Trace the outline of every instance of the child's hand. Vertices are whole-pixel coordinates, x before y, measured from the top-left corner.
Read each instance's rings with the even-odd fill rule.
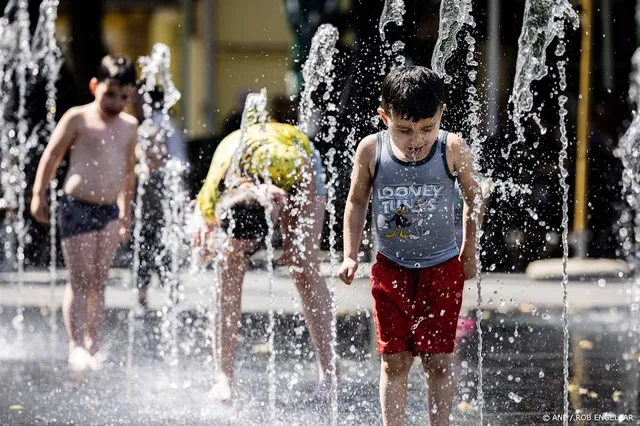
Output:
[[[130,220],[121,218],[120,221],[119,235],[121,243],[126,243],[129,241],[130,237]]]
[[[30,205],[30,210],[31,214],[36,221],[43,224],[48,224],[49,222],[50,212],[48,202],[45,196],[38,194],[33,194],[33,196]]]
[[[192,247],[197,250],[201,261],[208,261],[212,259],[216,251],[215,242],[213,236],[214,225],[206,223],[201,223],[196,231],[195,231],[192,242]]]
[[[462,262],[464,274],[464,279],[466,280],[473,279],[477,274],[475,252],[471,253],[467,253],[463,251],[460,255],[460,261]]]
[[[349,258],[345,258],[339,270],[338,275],[339,277],[345,284],[350,285],[353,281],[358,268],[358,262]]]

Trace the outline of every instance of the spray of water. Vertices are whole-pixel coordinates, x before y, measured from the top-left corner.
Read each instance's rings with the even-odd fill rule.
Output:
[[[11,123],[10,116],[13,111],[6,111],[14,96],[14,78],[18,56],[18,38],[19,28],[14,15],[17,8],[17,0],[10,0],[7,5],[3,15],[0,19],[0,89],[0,145],[0,153],[1,157],[0,168],[0,183],[3,190],[2,197],[10,211],[17,211],[17,195],[15,191],[15,176],[11,173],[16,152],[12,149],[15,136],[15,131]],[[15,244],[15,234],[12,228],[7,228],[7,235],[8,239],[4,245],[5,261],[12,261]]]
[[[567,294],[568,275],[567,268],[569,250],[568,241],[568,229],[569,225],[568,210],[568,206],[569,186],[566,181],[568,174],[565,163],[567,157],[568,141],[566,123],[566,119],[567,111],[565,106],[567,98],[564,94],[558,97],[561,148],[558,161],[560,173],[560,183],[562,190],[562,198],[563,202],[562,211],[562,245],[563,249],[562,268],[562,278],[561,285],[563,297],[563,309],[562,313],[563,329],[563,394],[564,424],[568,426],[569,394],[569,344],[568,311],[569,304]],[[559,87],[563,93],[566,89],[566,83],[565,60],[560,60],[557,65],[560,76]],[[561,57],[564,48],[556,50],[556,54]]]
[[[147,153],[153,143],[152,136],[159,144],[166,144],[166,140],[175,130],[171,125],[169,110],[180,98],[180,92],[176,90],[171,78],[170,69],[171,56],[169,48],[165,44],[158,43],[153,46],[151,55],[139,58],[138,62],[141,68],[140,77],[143,82],[140,92],[143,102],[143,108],[144,120],[138,131],[141,154],[134,215],[134,246],[132,272],[133,288],[137,291],[140,266],[141,236],[143,216],[143,201],[146,188],[145,184],[150,180]],[[179,263],[171,262],[171,271],[167,271],[172,278],[169,290],[171,297],[162,312],[163,320],[161,327],[164,345],[169,344],[170,364],[176,364],[177,360],[176,312],[172,309],[178,301],[178,283],[177,277]],[[155,129],[153,101],[150,94],[158,86],[162,87],[164,96],[162,103],[160,129]],[[186,202],[184,190],[176,186],[167,188],[170,196],[163,197],[163,207],[171,211],[170,202],[175,201],[182,201]],[[170,232],[163,241],[167,241],[173,256],[179,256],[182,238],[182,232],[178,233]],[[182,173],[178,166],[170,166],[169,161],[166,169],[161,170],[166,175]],[[168,225],[174,230],[174,221],[178,221],[183,217],[179,214],[175,218],[170,214]],[[130,334],[130,345],[132,345],[135,334]],[[129,324],[130,331],[135,329],[135,324]],[[129,315],[130,322],[134,319],[133,315]],[[131,365],[132,361],[128,358],[127,365]],[[153,136],[154,130],[158,130],[157,135]]]
[[[480,170],[480,160],[482,144],[484,140],[479,131],[480,120],[479,115],[480,106],[476,86],[477,68],[478,64],[475,58],[475,40],[470,30],[475,27],[475,21],[472,15],[472,3],[468,1],[468,5],[464,5],[459,8],[467,14],[461,18],[468,24],[469,30],[465,37],[468,50],[466,58],[466,63],[468,70],[469,85],[467,89],[467,100],[469,107],[469,114],[467,119],[473,164],[475,170]],[[481,242],[483,234],[481,219],[481,212],[483,201],[483,192],[479,189],[475,196],[472,217],[476,227],[475,242],[475,259],[477,276],[476,328],[478,336],[478,344],[477,348],[478,364],[477,400],[480,419],[480,424],[483,424],[484,409],[483,350],[482,311],[481,306],[483,301],[482,294],[482,268],[481,255],[482,247]],[[481,183],[478,179],[477,184],[481,188]]]
[[[272,220],[272,213],[273,207],[271,203],[267,201],[264,206],[265,208],[265,218],[268,228],[265,238],[265,242],[267,255],[266,260],[269,293],[268,318],[268,325],[267,329],[268,339],[269,357],[267,369],[269,379],[268,388],[268,401],[270,421],[274,423],[276,412],[276,367],[275,328],[274,295],[273,291],[274,275],[273,263],[274,259],[274,249],[272,244],[274,233],[274,224]],[[270,164],[270,158],[268,153],[262,173],[265,180],[265,191],[263,195],[265,200],[269,200],[268,188],[272,183],[269,170]],[[261,123],[262,131],[265,132],[265,123]],[[259,184],[258,180],[256,175],[256,184]]]
[[[225,187],[230,188],[236,186],[246,174],[242,160],[246,147],[246,140],[249,127],[259,124],[261,133],[265,134],[265,127],[267,120],[267,93],[265,87],[258,93],[250,93],[246,99],[241,121],[240,138],[238,145],[235,149],[224,180]],[[228,212],[229,225],[225,234],[222,230],[214,237],[216,246],[216,254],[212,263],[215,279],[211,303],[211,319],[216,325],[215,329],[216,333],[212,337],[214,354],[213,359],[214,377],[218,377],[221,373],[221,357],[222,337],[221,333],[223,320],[221,313],[221,305],[222,297],[221,290],[224,271],[222,265],[225,256],[231,249],[230,243],[236,224],[233,215]],[[267,367],[268,377],[268,397],[269,415],[272,420],[275,415],[276,389],[276,372],[275,365],[276,351],[274,346],[275,334],[275,314],[273,306],[273,268],[274,252],[272,241],[274,227],[271,217],[271,205],[265,204],[265,211],[268,227],[268,233],[264,240],[267,247],[267,267],[269,286],[269,319],[267,343],[270,351],[270,355]],[[267,168],[263,173],[265,182],[270,183],[270,175],[268,171],[269,158],[267,158]]]
[[[14,225],[17,241],[16,261],[17,265],[16,269],[18,294],[22,295],[24,282],[25,248],[26,229],[25,224],[25,196],[26,182],[25,167],[27,155],[31,147],[35,147],[38,142],[37,132],[29,136],[29,128],[26,105],[27,89],[27,77],[29,69],[32,65],[32,60],[30,46],[30,40],[28,4],[27,0],[21,0],[18,4],[17,16],[16,20],[18,27],[18,45],[16,77],[18,89],[18,94],[16,118],[17,123],[15,136],[17,159],[15,163],[13,173],[17,178],[14,184],[16,189],[18,210],[16,223]],[[23,307],[21,297],[19,297],[17,312],[13,322],[17,330],[18,342],[23,340]]]
[[[385,0],[384,8],[380,17],[379,24],[379,28],[381,39],[385,41],[385,28],[388,24],[393,22],[398,26],[403,26],[403,17],[406,12],[405,5],[403,0]]]
[[[333,82],[335,78],[333,58],[337,50],[335,46],[339,36],[338,30],[331,25],[323,24],[314,35],[309,56],[303,67],[303,79],[304,89],[300,104],[300,128],[307,132],[311,125],[309,121],[313,115],[315,106],[312,99],[315,91],[324,83],[325,89],[322,100],[329,101],[322,117],[323,128],[327,129],[320,137],[326,145],[332,145],[335,141],[335,137],[337,130],[336,105],[330,101],[333,90]],[[336,247],[336,237],[335,226],[337,222],[335,200],[338,172],[334,161],[337,149],[331,148],[327,153],[326,164],[330,177],[327,185],[328,189],[327,208],[329,215],[329,230],[331,276],[329,280],[329,288],[331,296],[331,305],[332,319],[331,324],[332,344],[331,377],[331,409],[332,413],[331,422],[333,426],[337,425],[338,410],[337,367],[338,358],[335,348],[337,334],[336,311],[337,304],[335,295],[336,287],[335,274],[337,270],[338,258]],[[307,224],[300,220],[301,228],[296,234],[310,238],[312,234],[308,231],[312,228],[314,217]],[[300,255],[304,257],[304,239],[301,238],[293,243],[301,248]],[[308,173],[303,177],[304,185],[311,185],[312,176]],[[301,205],[310,201],[302,198],[295,200]],[[316,64],[323,64],[319,68]]]
[[[385,56],[391,60],[393,68],[404,65],[406,59],[402,53],[406,44],[399,40],[390,45],[386,38],[385,29],[388,24],[393,22],[398,26],[403,26],[403,18],[406,11],[404,0],[385,0],[384,7],[379,20],[379,30],[381,39],[384,44],[384,50]],[[387,61],[383,60],[381,63],[381,74],[386,73]]]
[[[339,32],[335,27],[329,24],[322,24],[316,32],[313,38],[308,58],[302,68],[303,82],[303,90],[301,96],[299,107],[299,128],[308,135],[314,123],[311,122],[315,106],[313,95],[322,82],[328,83],[333,80],[333,59],[338,50],[335,47],[339,37]],[[332,87],[328,87],[323,97],[326,102],[329,98]]]
[[[553,40],[563,36],[565,22],[570,23],[576,29],[579,24],[579,17],[568,0],[526,0],[523,23],[518,43],[519,48],[516,64],[516,70],[513,89],[510,98],[510,103],[514,106],[511,115],[511,119],[516,129],[516,141],[510,144],[502,153],[504,158],[508,159],[512,148],[525,140],[523,121],[529,116],[536,115],[531,112],[534,102],[534,95],[531,89],[533,81],[540,80],[548,74],[548,67],[546,63],[546,51]],[[560,49],[557,53],[564,54],[564,44],[560,43]]]
[[[241,120],[241,134],[240,141],[234,152],[230,166],[225,177],[225,186],[232,187],[236,185],[242,174],[241,165],[241,161],[246,145],[246,135],[248,127],[256,123],[264,124],[267,120],[267,113],[266,109],[267,101],[267,93],[265,87],[258,93],[251,93],[247,96]],[[232,217],[230,221],[230,233],[235,225]]]
[[[451,57],[458,47],[457,36],[464,24],[476,26],[471,13],[473,5],[471,0],[442,0],[440,8],[440,29],[439,34],[433,54],[431,64],[432,69],[442,77],[447,84],[451,83],[452,77],[446,73],[446,63]]]
[[[636,107],[631,124],[619,141],[619,145],[615,153],[621,160],[623,166],[622,179],[622,196],[629,210],[622,212],[620,220],[622,226],[619,232],[632,276],[632,285],[629,302],[631,319],[630,342],[629,354],[627,356],[628,368],[635,377],[635,384],[640,375],[638,363],[634,358],[634,354],[640,353],[640,276],[638,272],[640,255],[637,242],[640,235],[640,164],[639,157],[640,147],[638,143],[640,139],[640,48],[635,51],[632,60],[632,72],[630,78],[629,100]],[[635,407],[638,396],[637,386],[633,386],[634,391],[626,398],[628,407]],[[640,0],[636,7],[636,21],[640,23]]]
[[[55,24],[59,2],[58,0],[46,0],[41,3],[38,21],[32,42],[32,49],[35,65],[41,70],[38,74],[46,76],[46,91],[47,95],[45,107],[47,112],[45,125],[46,135],[51,135],[56,125],[55,118],[57,107],[57,92],[56,85],[63,62],[62,54],[55,37]],[[57,239],[56,235],[57,225],[57,180],[53,179],[50,184],[50,263],[49,267],[50,277],[50,299],[49,303],[50,315],[49,319],[51,352],[53,356],[57,330],[57,311],[55,297],[55,291],[57,280],[56,268],[57,264]]]

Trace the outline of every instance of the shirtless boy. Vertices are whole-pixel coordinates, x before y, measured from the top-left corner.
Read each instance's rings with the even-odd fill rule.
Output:
[[[99,343],[100,331],[104,318],[104,296],[105,282],[119,242],[129,239],[131,203],[135,182],[135,149],[137,138],[137,119],[123,111],[135,94],[136,72],[133,63],[126,57],[109,55],[102,60],[95,77],[88,84],[95,100],[89,104],[72,108],[64,114],[54,131],[39,163],[30,207],[31,213],[38,222],[49,223],[48,187],[62,159],[69,153],[69,168],[63,184],[64,195],[60,199],[58,220],[63,254],[69,277],[63,301],[63,317],[69,340],[68,366],[75,371],[100,368]]]

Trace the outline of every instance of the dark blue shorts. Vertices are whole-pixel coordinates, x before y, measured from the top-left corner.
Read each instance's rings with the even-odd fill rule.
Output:
[[[118,219],[119,215],[119,210],[118,206],[114,204],[110,205],[96,204],[79,200],[69,195],[65,194],[59,199],[58,220],[61,238],[68,238],[80,234],[89,232],[98,231],[104,228],[112,221]]]

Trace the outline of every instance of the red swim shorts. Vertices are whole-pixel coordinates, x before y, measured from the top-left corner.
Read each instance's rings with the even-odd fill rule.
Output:
[[[415,355],[419,353],[448,353],[453,352],[459,313],[461,308],[464,279],[463,268],[458,256],[433,267],[418,269],[404,268],[379,253],[371,272],[371,284],[374,303],[374,318],[376,325],[379,352],[389,354],[411,351]]]

